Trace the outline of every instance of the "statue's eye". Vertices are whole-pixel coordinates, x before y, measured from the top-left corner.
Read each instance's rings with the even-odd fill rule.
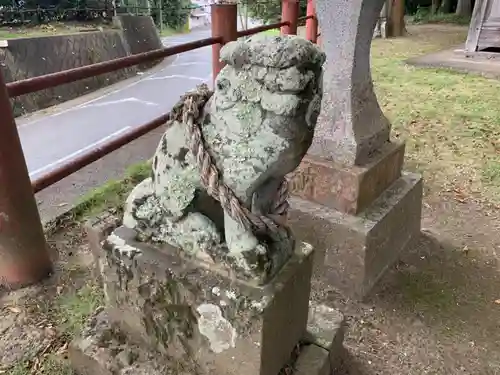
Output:
[[[217,81],[217,89],[219,90],[223,90],[227,89],[229,85],[229,81],[226,79],[221,79]]]

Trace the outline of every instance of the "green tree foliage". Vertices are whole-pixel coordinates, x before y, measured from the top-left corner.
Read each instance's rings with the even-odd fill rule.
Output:
[[[407,0],[405,1],[406,13],[408,14],[414,15],[420,8],[430,8],[432,5],[432,0]]]
[[[111,10],[112,0],[0,0],[0,20],[0,25],[32,24],[38,24],[53,21],[72,21],[77,20],[81,21],[92,20],[109,20],[113,14]],[[187,24],[191,6],[191,0],[116,0],[117,9],[118,13],[146,14],[150,11],[157,25],[159,25],[159,8],[162,8],[162,24],[173,29],[181,29]]]
[[[435,14],[447,14],[456,12],[458,4],[461,3],[461,5],[467,5],[467,14],[459,14],[462,16],[470,17],[475,1],[473,0],[460,1],[458,0],[405,0],[406,13],[410,15],[417,15],[417,17],[421,17],[424,14],[434,15]]]
[[[282,0],[259,0],[255,1],[249,1],[245,3],[246,8],[247,7],[250,17],[256,19],[260,20],[266,23],[270,23],[277,22],[281,20],[281,6]],[[300,11],[299,16],[306,16],[307,1],[303,0],[300,3]]]
[[[188,21],[190,10],[189,10],[191,2],[187,0],[161,0],[163,24],[168,27],[174,29],[181,29]]]
[[[412,15],[412,21],[416,23],[452,23],[464,25],[469,25],[475,1],[471,0],[406,0],[406,14]]]
[[[156,25],[159,26],[160,24],[159,15],[159,11],[160,5],[162,10],[161,14],[162,16],[162,24],[167,27],[173,29],[177,30],[183,28],[187,24],[190,11],[193,6],[190,0],[152,0],[152,7],[154,10],[152,16]]]

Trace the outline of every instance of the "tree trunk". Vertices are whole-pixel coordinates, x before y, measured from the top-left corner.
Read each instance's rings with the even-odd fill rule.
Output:
[[[458,0],[456,11],[456,15],[466,17],[470,17],[472,14],[472,0]]]
[[[246,5],[241,5],[243,6],[238,6],[238,14],[240,21],[241,26],[243,30],[247,30],[248,28],[249,13],[248,8]]]
[[[449,13],[451,12],[452,4],[452,0],[443,0],[440,7],[440,12],[445,13]]]
[[[405,0],[393,0],[391,9],[390,14],[391,22],[390,22],[392,30],[392,36],[397,37],[404,36],[406,31],[404,18],[405,14]]]
[[[432,14],[436,14],[440,7],[441,1],[442,0],[432,0],[431,11]]]
[[[249,11],[247,6],[244,6],[244,24],[243,26],[245,30],[248,29],[249,17]]]

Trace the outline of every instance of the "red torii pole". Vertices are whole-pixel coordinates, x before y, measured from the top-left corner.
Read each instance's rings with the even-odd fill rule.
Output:
[[[217,76],[224,66],[225,64],[220,61],[220,51],[226,43],[237,40],[238,36],[237,23],[238,14],[237,13],[237,4],[211,4],[211,19],[212,37],[219,37],[223,40],[219,43],[212,45],[212,78],[214,82]]]
[[[315,9],[314,0],[308,0],[307,7],[306,16],[309,17],[306,21],[306,39],[314,43],[317,43],[318,37],[318,22]]]
[[[298,23],[298,19],[299,15],[300,5],[298,0],[282,0],[282,22],[287,22],[289,24],[281,27],[281,33],[285,35],[297,35]]]
[[[37,282],[50,274],[52,270],[52,263],[49,253],[31,184],[28,170],[24,156],[3,74],[0,71],[0,217],[0,286],[10,289],[17,289]]]

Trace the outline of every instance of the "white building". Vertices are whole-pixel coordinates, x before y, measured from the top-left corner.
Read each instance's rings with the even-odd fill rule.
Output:
[[[197,6],[197,8],[192,10],[189,20],[189,29],[191,30],[199,28],[206,27],[210,26],[211,22],[211,6],[210,8],[211,0],[194,0],[191,2]],[[262,22],[250,19],[248,19],[247,25],[248,29],[262,25]],[[238,20],[238,29],[240,30],[245,28],[244,25],[245,21],[242,15],[239,15]]]

